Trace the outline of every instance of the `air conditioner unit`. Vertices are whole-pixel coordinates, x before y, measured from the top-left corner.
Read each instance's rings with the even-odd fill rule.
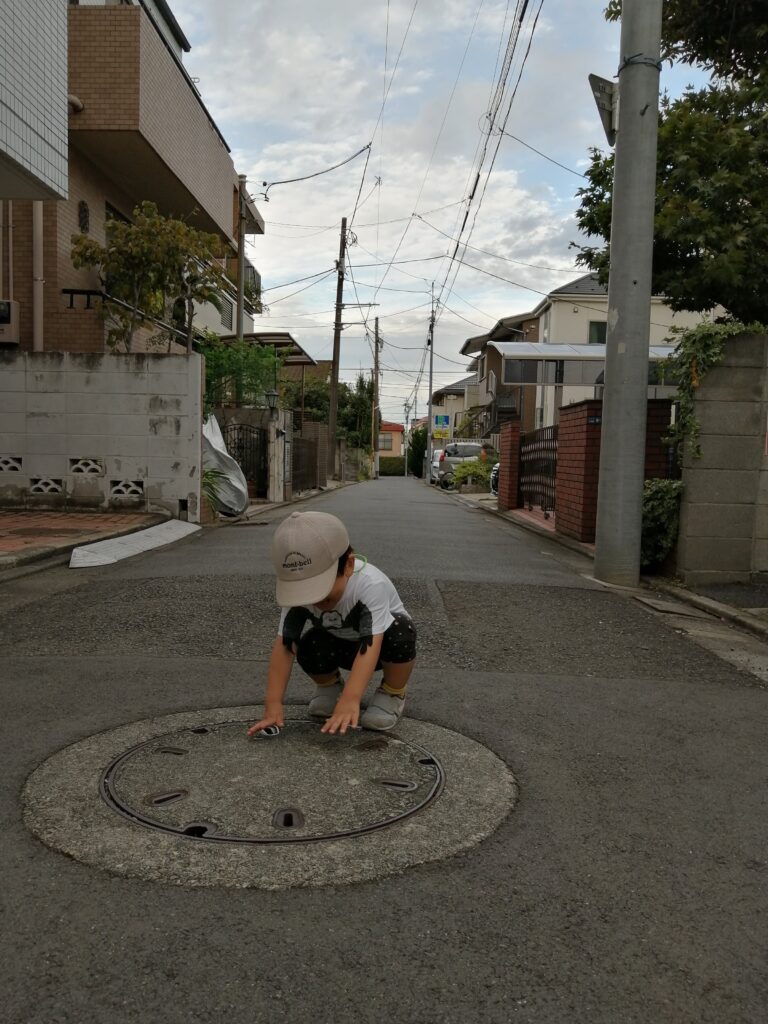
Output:
[[[19,303],[11,300],[0,299],[0,344],[4,344],[19,345]]]

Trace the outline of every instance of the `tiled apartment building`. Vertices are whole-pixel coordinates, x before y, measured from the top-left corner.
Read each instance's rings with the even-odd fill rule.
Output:
[[[65,0],[3,0],[0,4],[0,196],[21,199],[65,198],[67,194],[67,55],[66,51],[67,13]]]
[[[134,207],[143,200],[153,200],[164,215],[183,218],[193,225],[222,237],[230,254],[230,272],[236,273],[238,177],[227,145],[180,60],[190,46],[165,0],[124,0],[120,3],[83,0],[68,4],[69,195],[66,200],[44,203],[43,241],[44,301],[44,347],[45,351],[103,352],[106,327],[94,301],[83,293],[100,288],[95,272],[74,269],[70,257],[72,235],[84,232],[103,244],[110,217],[129,217]],[[17,201],[3,204],[3,253],[12,252],[13,294],[20,304],[20,349],[32,349],[32,203]],[[226,334],[232,329],[232,297],[225,299],[223,320],[216,324],[219,313],[209,306],[201,312],[200,321]],[[245,234],[263,234],[264,223],[255,207],[248,201]],[[9,289],[7,257],[0,275],[0,296]],[[134,349],[143,348],[141,335]]]

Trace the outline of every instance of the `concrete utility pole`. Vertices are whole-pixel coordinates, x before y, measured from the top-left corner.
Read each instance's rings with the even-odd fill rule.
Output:
[[[645,454],[652,260],[656,171],[661,24],[663,0],[622,0],[621,59],[619,70],[619,127],[616,145],[611,233],[607,339],[594,577],[616,585],[635,586],[639,581],[642,504]]]
[[[373,476],[375,480],[379,478],[378,428],[379,393],[379,351],[380,347],[379,330],[379,318],[375,317],[374,356],[374,388],[372,418],[372,445],[374,456]]]
[[[430,351],[429,370],[429,383],[428,416],[425,473],[425,484],[430,485],[432,454],[433,408],[432,400],[433,380],[434,328],[435,324],[434,289],[434,281],[431,287],[431,313],[429,325],[428,346]]]
[[[329,464],[328,469],[333,477],[336,473],[335,459],[336,451],[338,389],[340,354],[340,340],[342,328],[343,294],[347,225],[347,218],[343,217],[341,221],[341,231],[339,255],[337,266],[337,286],[332,364],[330,391],[329,426]]]
[[[245,196],[246,186],[246,176],[241,174],[238,178],[238,251],[236,331],[238,341],[243,341],[244,325],[244,298],[245,276],[245,238],[246,216]]]
[[[403,437],[404,451],[404,477],[407,478],[408,472],[408,419],[410,410],[410,406],[406,403],[404,405],[404,433]]]

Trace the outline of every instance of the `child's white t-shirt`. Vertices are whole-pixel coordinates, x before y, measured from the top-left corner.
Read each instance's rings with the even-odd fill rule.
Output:
[[[340,639],[356,642],[370,643],[373,636],[383,634],[393,622],[395,613],[407,613],[394,585],[388,577],[374,566],[356,558],[355,571],[348,581],[339,603],[332,611],[321,612],[316,606],[301,606],[282,610],[278,631],[278,635],[297,643],[306,628],[322,628]]]

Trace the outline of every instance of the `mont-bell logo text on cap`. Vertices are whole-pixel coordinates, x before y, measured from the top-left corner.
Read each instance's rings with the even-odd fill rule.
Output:
[[[312,566],[312,559],[306,555],[296,551],[292,551],[287,554],[284,559],[282,565],[283,569],[290,572],[299,572]]]

